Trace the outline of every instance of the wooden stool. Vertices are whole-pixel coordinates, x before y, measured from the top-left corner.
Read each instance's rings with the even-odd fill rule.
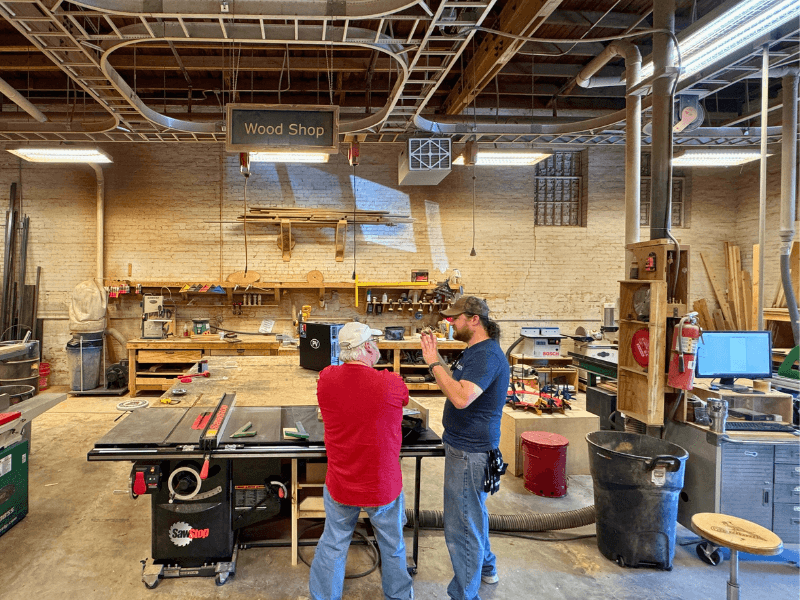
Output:
[[[738,552],[743,551],[748,553],[769,556],[779,554],[783,548],[782,540],[773,532],[752,522],[740,518],[718,513],[698,513],[692,516],[691,525],[694,532],[713,543],[730,549],[731,553],[730,579],[727,584],[727,600],[739,600],[738,568]]]

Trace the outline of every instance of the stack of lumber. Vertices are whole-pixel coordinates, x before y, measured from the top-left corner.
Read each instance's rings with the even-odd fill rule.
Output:
[[[391,214],[387,211],[376,211],[362,210],[350,211],[320,208],[270,207],[271,208],[257,207],[249,210],[246,216],[248,222],[271,223],[279,223],[283,221],[290,221],[293,225],[312,224],[332,225],[342,221],[350,223],[375,224],[385,224],[408,223],[414,221],[407,215],[399,215]],[[246,215],[239,215],[238,220],[243,221]]]
[[[753,304],[753,281],[749,272],[741,269],[741,254],[740,247],[724,242],[724,252],[726,267],[724,278],[720,277],[713,269],[709,259],[702,251],[700,255],[711,283],[719,309],[710,309],[705,298],[694,302],[693,309],[699,313],[700,326],[704,329],[715,330],[748,330],[755,329],[757,320],[754,315]]]
[[[714,271],[708,256],[701,252],[700,255],[713,289],[719,309],[710,309],[707,299],[701,299],[694,302],[693,309],[698,312],[701,327],[710,330],[755,330],[758,326],[757,302],[759,285],[758,276],[752,278],[749,272],[741,269],[741,255],[739,247],[725,242],[724,251],[726,267],[724,278]],[[772,301],[767,297],[764,302],[764,318],[769,328],[774,330],[777,326],[776,321],[789,321],[783,287],[779,279]],[[796,297],[800,288],[800,245],[796,240],[793,245],[790,261],[795,293]],[[759,262],[759,246],[753,245],[753,265]]]

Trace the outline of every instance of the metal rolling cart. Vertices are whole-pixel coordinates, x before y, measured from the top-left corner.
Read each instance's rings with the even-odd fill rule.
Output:
[[[684,486],[679,503],[678,522],[690,529],[692,515],[705,512],[721,513],[742,518],[767,528],[781,537],[785,543],[800,544],[800,438],[790,433],[764,432],[740,432],[716,433],[694,423],[671,422],[666,428],[665,439],[681,446],[691,453],[686,465]],[[697,555],[708,564],[719,564],[721,557],[716,547],[705,541],[697,545]]]

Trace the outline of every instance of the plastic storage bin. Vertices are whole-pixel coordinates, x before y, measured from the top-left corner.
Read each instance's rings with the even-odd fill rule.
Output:
[[[66,344],[67,359],[72,391],[81,391],[92,390],[99,387],[103,346],[103,339],[83,339],[75,337]]]
[[[645,435],[612,431],[599,431],[588,434],[590,469],[593,478],[596,515],[597,546],[604,556],[624,566],[652,566],[671,571],[674,556],[679,493],[683,487],[685,463],[689,456],[687,451],[678,445]]]

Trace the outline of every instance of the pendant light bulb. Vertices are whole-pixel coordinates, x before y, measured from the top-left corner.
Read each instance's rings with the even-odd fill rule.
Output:
[[[474,246],[471,250],[470,255],[472,257],[476,256],[477,254],[475,249]]]

